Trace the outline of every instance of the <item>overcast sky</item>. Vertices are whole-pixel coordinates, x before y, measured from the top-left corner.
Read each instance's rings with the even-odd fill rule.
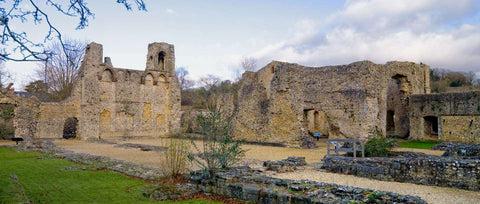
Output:
[[[320,66],[342,64],[347,64],[355,61],[368,60],[379,63],[396,60],[422,63],[435,67],[461,71],[474,71],[480,77],[480,0],[357,0],[353,1],[319,0],[304,1],[298,0],[242,0],[203,0],[146,0],[148,12],[134,11],[127,11],[113,0],[88,1],[91,9],[96,15],[85,30],[75,30],[76,24],[75,19],[62,16],[54,16],[54,22],[67,37],[100,43],[104,48],[104,56],[110,56],[115,67],[134,69],[145,69],[147,46],[149,42],[166,42],[175,45],[176,67],[186,67],[194,79],[211,73],[225,79],[231,79],[243,56],[258,58],[258,69],[273,60],[285,61],[310,66]],[[38,66],[33,63],[14,63],[10,62],[5,65],[9,71],[14,72],[17,89],[34,78],[34,69]]]

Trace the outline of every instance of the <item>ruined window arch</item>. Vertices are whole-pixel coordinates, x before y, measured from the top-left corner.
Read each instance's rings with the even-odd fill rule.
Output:
[[[77,132],[78,120],[76,117],[70,117],[65,120],[63,131],[63,138],[67,139],[71,138],[75,138],[77,136]]]
[[[106,82],[112,82],[113,80],[113,74],[111,70],[109,69],[105,69],[102,73],[101,77],[101,81]]]
[[[154,85],[154,79],[152,75],[153,74],[147,74],[145,77],[145,85]]]
[[[162,50],[160,53],[159,51],[158,58],[158,68],[161,70],[165,70],[165,54]]]
[[[162,82],[163,83],[167,82],[167,80],[165,76],[164,75],[160,75],[158,79],[158,82]]]

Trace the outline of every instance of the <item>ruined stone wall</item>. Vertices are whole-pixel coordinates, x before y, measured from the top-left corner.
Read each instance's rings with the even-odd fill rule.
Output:
[[[388,72],[388,77],[387,97],[386,103],[387,105],[387,114],[386,121],[387,131],[385,135],[401,137],[405,137],[409,136],[410,121],[409,120],[409,97],[413,94],[421,94],[430,93],[430,71],[429,67],[423,64],[417,64],[410,62],[388,62],[385,66]],[[383,110],[382,106],[381,110]]]
[[[38,113],[36,126],[37,126],[35,134],[34,134],[36,138],[62,138],[63,134],[64,125],[67,118],[74,118],[78,117],[78,113],[79,109],[78,104],[74,103],[42,103],[39,108],[39,112]]]
[[[85,66],[85,75],[81,81],[82,92],[81,99],[81,127],[88,127],[82,129],[82,137],[148,136],[163,136],[173,132],[179,130],[180,114],[180,89],[174,71],[174,55],[173,46],[165,43],[153,43],[148,46],[147,66],[145,71],[114,68],[108,57],[102,64],[96,58],[94,63]],[[101,47],[92,46],[85,56],[95,55],[101,51]]]
[[[45,103],[40,106],[37,128],[36,137],[53,138],[62,138],[65,121],[69,118],[78,119],[77,136],[83,138],[114,137],[121,136],[125,137],[144,136],[163,136],[179,130],[180,126],[180,89],[174,71],[174,53],[173,46],[165,43],[153,43],[148,46],[147,65],[145,71],[114,68],[109,57],[102,61],[103,51],[102,44],[91,43],[87,46],[85,57],[79,72],[79,78],[76,82],[71,97],[59,103]]]
[[[21,137],[27,140],[34,137],[36,131],[36,127],[37,119],[39,111],[40,101],[36,100],[32,100],[23,98],[16,96],[12,91],[2,89],[0,92],[0,104],[6,104],[13,105],[14,107],[13,127],[15,128],[15,137]]]
[[[480,143],[480,92],[461,92],[459,93],[449,93],[418,95],[413,95],[411,98],[410,110],[411,114],[411,138],[422,140],[435,140],[459,142]],[[436,132],[432,131],[436,128]]]
[[[369,132],[376,129],[386,134],[386,127],[387,107],[398,114],[392,117],[397,123],[393,129],[396,134],[409,135],[408,110],[408,97],[412,94],[429,93],[429,66],[407,62],[390,62],[384,65],[380,65],[367,61],[362,61],[347,65],[322,67],[318,68],[301,66],[296,64],[273,62],[256,72],[246,72],[242,77],[235,116],[234,132],[236,137],[253,141],[282,143],[291,146],[303,146],[305,142],[309,142],[309,134],[319,132],[332,138],[364,138],[368,136]],[[387,95],[393,97],[394,102],[388,102]],[[391,79],[400,81],[392,85]]]
[[[455,188],[470,190],[475,191],[480,191],[480,160],[476,157],[444,157],[421,154],[408,155],[405,151],[403,156],[388,158],[384,157],[362,158],[357,158],[334,155],[326,155],[323,160],[324,162],[322,167],[328,172],[346,174],[375,179],[382,180],[413,183],[425,185],[430,185]]]

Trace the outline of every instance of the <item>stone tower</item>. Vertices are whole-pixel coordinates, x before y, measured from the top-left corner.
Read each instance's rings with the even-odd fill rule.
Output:
[[[174,47],[173,45],[162,42],[158,43],[159,42],[155,42],[148,45],[148,50],[146,66],[146,71],[157,71],[169,73],[174,73],[175,68]]]

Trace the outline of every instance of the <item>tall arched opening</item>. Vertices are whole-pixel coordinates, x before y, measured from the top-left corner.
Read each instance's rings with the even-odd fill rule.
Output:
[[[165,54],[163,51],[159,53],[158,56],[158,66],[159,70],[163,70],[161,71],[165,70]]]
[[[386,127],[387,136],[393,136],[403,138],[409,137],[409,114],[408,110],[409,104],[409,97],[411,94],[411,86],[406,76],[401,75],[397,74],[391,78],[388,84],[387,95]]]
[[[65,120],[63,131],[63,138],[67,139],[71,138],[75,138],[77,136],[77,132],[78,120],[76,117],[70,117]]]

